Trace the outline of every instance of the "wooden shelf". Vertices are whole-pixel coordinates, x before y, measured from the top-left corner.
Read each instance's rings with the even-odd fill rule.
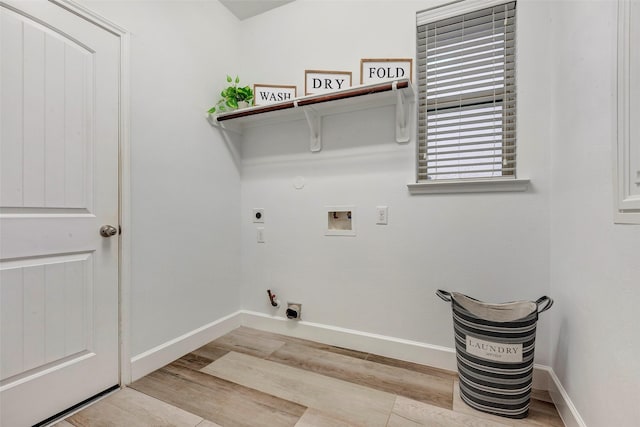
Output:
[[[415,93],[411,83],[407,78],[395,81],[368,85],[358,86],[325,94],[313,95],[297,98],[293,100],[266,106],[257,106],[220,114],[208,116],[210,123],[224,131],[242,132],[244,128],[305,118],[310,128],[310,150],[316,152],[321,150],[322,117],[330,115],[387,105],[396,105],[396,139],[398,143],[408,142],[410,137],[410,107],[415,97]]]

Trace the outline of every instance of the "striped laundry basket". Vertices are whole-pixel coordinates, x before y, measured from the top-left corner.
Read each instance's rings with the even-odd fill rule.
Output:
[[[516,419],[525,418],[528,414],[532,384],[536,325],[539,314],[549,309],[554,301],[545,295],[536,301],[523,301],[495,304],[484,303],[463,294],[439,290],[435,293],[443,300],[452,304],[457,361],[460,384],[460,396],[465,403],[479,411]]]

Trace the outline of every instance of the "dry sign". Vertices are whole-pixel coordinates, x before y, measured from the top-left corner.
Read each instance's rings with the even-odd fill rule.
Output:
[[[278,85],[254,84],[254,104],[261,106],[275,104],[286,101],[290,101],[297,97],[297,86]]]
[[[318,94],[326,93],[351,87],[352,83],[352,73],[348,71],[332,71],[310,70],[305,70],[305,95]]]
[[[377,83],[394,80],[403,79],[412,79],[413,69],[412,70],[413,60],[410,58],[387,58],[369,59],[363,58],[361,61],[361,74],[360,83],[363,84]]]

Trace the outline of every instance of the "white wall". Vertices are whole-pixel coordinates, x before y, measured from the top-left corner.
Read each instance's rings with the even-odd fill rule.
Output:
[[[243,150],[242,192],[243,308],[278,315],[269,306],[265,289],[274,289],[281,299],[303,303],[302,318],[308,321],[453,348],[450,308],[433,294],[437,288],[457,290],[487,301],[534,299],[549,292],[549,83],[547,27],[549,23],[547,3],[521,2],[518,7],[519,177],[532,179],[532,189],[525,193],[441,195],[410,196],[405,185],[414,181],[415,142],[400,146],[394,140],[394,111],[390,107],[324,118],[323,151],[311,154],[308,149],[308,132],[304,120],[245,131]],[[241,23],[242,67],[247,82],[296,85],[303,92],[305,69],[352,70],[355,82],[359,82],[359,60],[364,57],[415,57],[415,12],[434,5],[433,1],[354,1],[326,2],[300,0]],[[325,205],[357,205],[357,237],[324,237],[326,218]],[[545,315],[540,323],[537,363],[548,363],[548,319]],[[265,244],[256,243],[256,226],[250,220],[252,207],[265,207]],[[389,205],[389,226],[375,225],[376,205]],[[302,175],[307,182],[303,190],[293,189],[293,178]]]
[[[236,311],[239,307],[240,251],[239,240],[240,172],[219,133],[207,123],[203,114],[216,101],[226,73],[234,71],[238,58],[233,41],[237,34],[237,20],[218,1],[111,1],[107,2],[83,1],[86,6],[131,32],[131,157],[132,235],[131,338],[132,357],[137,355]]]
[[[551,117],[553,126],[552,170],[551,265],[552,291],[556,304],[551,311],[553,330],[551,365],[588,426],[636,426],[640,417],[638,398],[640,394],[640,334],[638,330],[638,308],[640,304],[640,226],[613,224],[612,143],[615,138],[616,48],[616,1],[599,2],[564,2],[556,4],[554,20],[554,77],[552,111]]]

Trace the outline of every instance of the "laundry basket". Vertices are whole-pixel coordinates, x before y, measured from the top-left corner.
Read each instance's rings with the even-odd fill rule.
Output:
[[[485,303],[460,293],[439,290],[435,293],[446,302],[451,302],[452,308],[460,389],[460,396],[464,402],[477,410],[510,418],[525,418],[528,414],[532,384],[536,325],[539,314],[549,309],[554,301],[545,295],[536,301],[520,301],[496,304]]]

